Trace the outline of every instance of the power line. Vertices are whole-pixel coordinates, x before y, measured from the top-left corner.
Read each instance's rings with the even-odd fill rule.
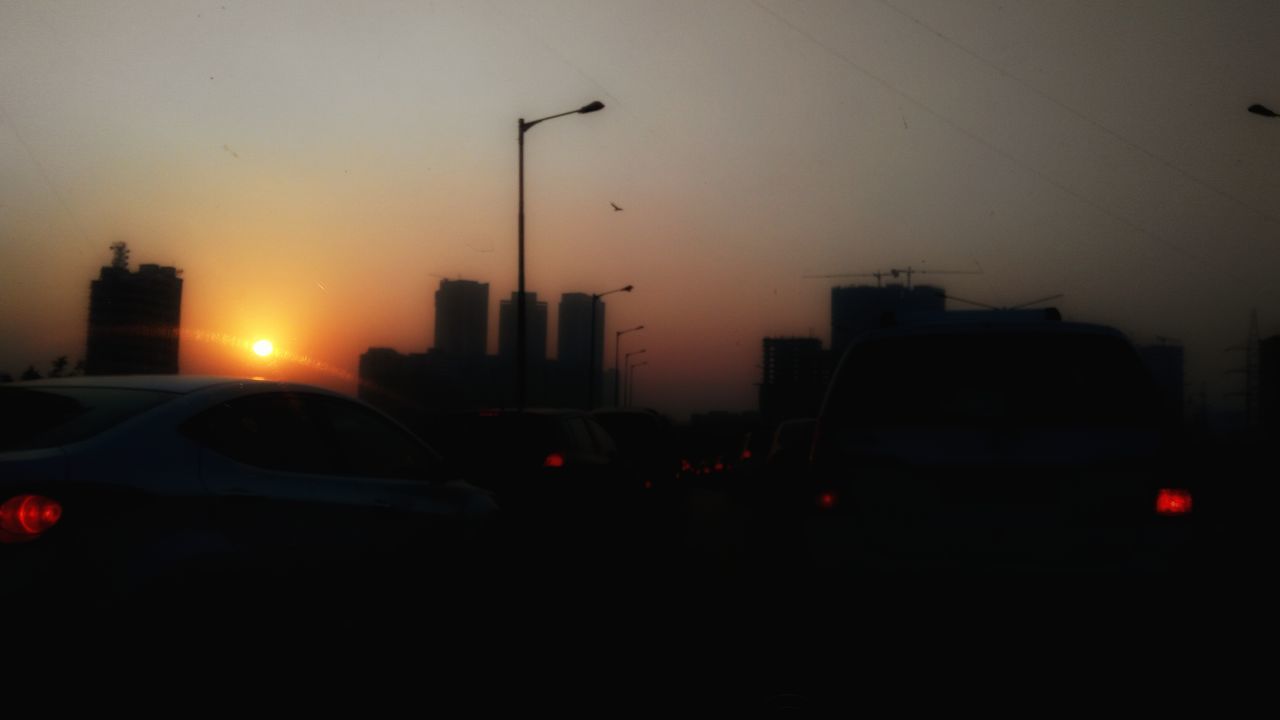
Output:
[[[17,126],[2,105],[0,105],[0,120],[9,127],[14,137],[24,149],[51,193],[59,204],[76,231],[80,233],[81,239],[86,245],[91,244],[90,237],[76,215],[72,211],[64,196],[52,180],[43,164],[29,144],[21,134]]]
[[[1164,238],[1133,220],[1078,192],[976,133],[956,123],[928,104],[865,67],[843,53],[831,47],[785,17],[763,4],[761,0],[752,0],[753,5],[767,13],[805,39],[855,70],[864,76],[919,107],[953,130],[958,132],[1082,203],[1159,243],[1199,265],[1219,265],[1208,259]],[[1219,266],[1224,274],[1229,275],[1240,281],[1246,282],[1230,269]]]
[[[967,55],[997,72],[1078,119],[1087,123],[1118,141],[1195,184],[1258,215],[1274,222],[1280,222],[1280,218],[1250,204],[1214,186],[1162,156],[1133,141],[1081,111],[1049,94],[996,63],[981,55],[908,12],[899,8],[887,0],[878,0],[882,5],[938,37]]]

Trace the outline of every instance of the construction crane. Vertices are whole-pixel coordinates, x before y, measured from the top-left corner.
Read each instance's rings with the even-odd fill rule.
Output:
[[[905,275],[906,279],[906,286],[909,291],[912,287],[912,277],[916,274],[965,274],[974,275],[983,274],[981,266],[975,261],[976,270],[948,270],[918,269],[909,265],[905,268],[892,268],[886,271],[881,271],[866,273],[852,273],[813,275],[804,275],[803,279],[810,279],[860,277],[874,277],[877,281],[877,287],[882,287],[882,282],[885,275],[895,279]]]
[[[878,287],[882,286],[882,278],[887,273],[877,272],[871,273],[848,273],[834,274],[812,275],[805,275],[801,277],[804,279],[827,279],[838,278],[861,277],[876,277]]]
[[[127,243],[123,241],[117,241],[109,246],[113,253],[112,267],[121,270],[127,270],[128,266],[130,251],[128,250]]]

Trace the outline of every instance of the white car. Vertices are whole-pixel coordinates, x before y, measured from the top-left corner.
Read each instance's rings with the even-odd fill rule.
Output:
[[[320,388],[256,380],[178,376],[71,377],[0,385],[0,598],[75,596],[78,601],[127,597],[158,587],[215,586],[281,590],[303,581],[360,592],[370,588],[422,588],[467,562],[497,509],[489,493],[448,476],[436,452],[398,423],[357,400]]]

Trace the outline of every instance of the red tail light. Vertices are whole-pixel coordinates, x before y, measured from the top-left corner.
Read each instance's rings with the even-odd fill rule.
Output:
[[[831,509],[835,507],[837,503],[837,495],[833,492],[828,491],[821,493],[818,497],[817,502],[820,508],[825,509]]]
[[[1190,513],[1192,509],[1192,495],[1190,491],[1185,489],[1176,489],[1164,488],[1159,491],[1156,501],[1156,513],[1163,515],[1181,515]]]
[[[750,449],[744,449],[740,457],[741,460],[747,460],[751,458],[752,454]]]
[[[62,513],[62,506],[56,501],[42,496],[31,494],[25,494],[11,498],[0,506],[0,542],[22,542],[35,539],[57,523]]]
[[[544,467],[557,468],[564,467],[565,463],[565,459],[563,455],[559,453],[550,453],[545,459],[543,465]]]

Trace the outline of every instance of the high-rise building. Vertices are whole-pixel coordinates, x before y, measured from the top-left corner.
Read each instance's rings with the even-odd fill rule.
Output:
[[[764,338],[763,343],[763,374],[759,389],[760,414],[767,422],[774,424],[790,418],[816,416],[827,385],[826,357],[819,338]]]
[[[434,348],[437,352],[459,358],[479,359],[485,355],[487,343],[489,284],[470,280],[451,280],[443,279],[435,293],[435,337]]]
[[[599,377],[603,358],[605,305],[604,301],[596,301],[595,306],[595,315],[594,348],[592,348],[592,296],[584,293],[564,293],[561,298],[558,316],[558,359],[561,365],[585,369],[588,364],[588,358],[593,354],[596,376]]]
[[[837,363],[850,341],[858,335],[881,326],[885,322],[886,316],[893,316],[899,321],[916,313],[942,312],[945,307],[945,296],[941,288],[931,286],[890,284],[885,286],[855,286],[833,287],[831,291],[831,347],[833,357]]]
[[[112,245],[115,256],[111,265],[101,268],[100,278],[91,282],[88,337],[84,372],[89,375],[130,374],[174,374],[178,372],[180,314],[183,281],[174,267],[143,263],[135,273],[128,270],[128,251],[123,242]]]
[[[529,365],[545,362],[547,355],[548,310],[546,301],[538,301],[536,292],[526,292],[525,297],[527,345],[526,355]],[[512,292],[510,300],[501,300],[499,310],[499,356],[507,360],[514,361],[517,356],[517,318],[518,292]]]
[[[593,301],[591,294],[579,293],[566,293],[561,296],[558,314],[557,357],[553,374],[553,392],[556,404],[572,407],[588,408],[602,397],[602,368],[604,337],[604,302],[594,302],[594,338],[592,329]]]

